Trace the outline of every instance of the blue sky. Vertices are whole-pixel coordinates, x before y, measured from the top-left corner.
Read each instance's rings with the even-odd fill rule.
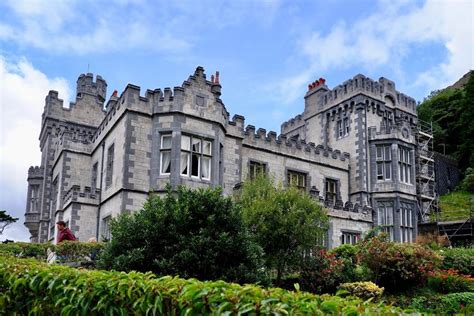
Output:
[[[246,123],[279,132],[281,122],[301,112],[307,84],[320,77],[325,77],[330,88],[361,72],[375,80],[382,76],[396,81],[397,89],[421,101],[430,91],[448,86],[474,66],[473,4],[470,0],[434,1],[364,1],[335,0],[331,1],[238,1],[164,1],[118,0],[114,1],[62,0],[7,0],[0,3],[0,207],[20,218],[21,223],[7,230],[1,238],[28,239],[27,231],[22,226],[26,197],[26,168],[40,163],[38,138],[44,99],[49,89],[59,90],[60,96],[67,101],[74,94],[76,77],[87,71],[102,75],[108,81],[108,96],[115,90],[122,91],[128,82],[139,85],[142,90],[178,86],[201,64],[209,75],[220,70],[222,97],[229,113],[245,115]]]

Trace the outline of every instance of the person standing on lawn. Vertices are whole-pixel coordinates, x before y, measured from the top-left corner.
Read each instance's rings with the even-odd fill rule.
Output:
[[[59,221],[55,224],[57,224],[58,231],[57,242],[58,244],[65,240],[76,241],[76,238],[70,229],[66,227],[66,223],[63,221]]]

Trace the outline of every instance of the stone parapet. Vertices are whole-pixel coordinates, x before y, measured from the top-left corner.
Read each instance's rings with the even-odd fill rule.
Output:
[[[89,204],[98,205],[99,201],[100,190],[96,189],[94,190],[87,186],[81,188],[79,185],[72,185],[68,191],[64,194],[63,199],[63,205],[65,209],[69,203],[74,202],[84,203]]]

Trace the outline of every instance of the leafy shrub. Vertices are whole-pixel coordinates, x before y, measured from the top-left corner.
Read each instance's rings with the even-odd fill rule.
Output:
[[[355,282],[351,283],[344,283],[339,286],[339,289],[346,291],[351,295],[356,296],[363,299],[367,299],[371,298],[378,299],[383,295],[384,288],[378,287],[375,283],[371,282]]]
[[[301,287],[303,290],[315,293],[321,293],[334,292],[337,286],[341,282],[344,267],[342,259],[337,259],[335,254],[330,253],[325,250],[321,250],[312,256],[304,258],[301,263],[300,282]]]
[[[453,248],[451,249],[444,249],[439,252],[443,257],[443,259],[440,268],[445,270],[452,269],[459,271],[462,274],[468,274],[474,277],[474,248]]]
[[[35,258],[41,260],[46,260],[48,256],[48,250],[55,252],[60,262],[76,262],[91,261],[95,255],[96,255],[100,252],[104,245],[101,243],[96,243],[64,241],[64,242],[55,245],[48,243],[39,244],[35,243],[17,242],[4,244],[0,244],[0,254],[7,254],[21,258]]]
[[[32,259],[3,258],[0,263],[0,314],[5,315],[15,314],[20,315],[32,314],[37,315],[209,315],[233,315],[240,314],[257,315],[267,314],[320,315],[327,313],[346,315],[369,314],[397,315],[403,312],[400,308],[373,303],[350,297],[344,298],[326,295],[318,296],[309,293],[288,291],[277,288],[264,289],[258,286],[250,285],[243,286],[222,281],[211,281],[203,282],[193,279],[188,280],[167,276],[156,279],[152,273],[125,272],[75,269],[69,267],[45,264]]]
[[[371,270],[374,276],[374,281],[388,290],[402,290],[425,283],[430,272],[433,272],[440,262],[441,258],[435,252],[416,244],[405,244],[390,242],[386,240],[383,236],[379,236],[367,240],[361,243],[358,254],[361,262]]]
[[[192,190],[181,186],[175,193],[170,188],[163,198],[156,195],[150,196],[142,210],[129,215],[125,214],[112,221],[111,228],[112,238],[103,251],[99,262],[101,268],[128,271],[151,271],[159,275],[179,275],[187,278],[193,277],[205,280],[223,279],[229,281],[250,282],[262,279],[261,249],[251,240],[242,220],[240,208],[228,197],[223,197],[220,189],[206,189]]]
[[[361,277],[358,270],[357,261],[357,247],[353,245],[349,244],[344,244],[331,250],[330,249],[330,253],[335,254],[336,259],[341,260],[343,267],[341,273],[341,278],[340,282],[344,283],[358,281],[365,278],[360,279]]]
[[[428,234],[418,235],[416,239],[416,243],[433,250],[439,250],[445,247],[449,246],[450,243],[448,238],[446,234],[442,235],[440,235],[437,233],[434,234],[430,233],[426,233]]]
[[[302,192],[294,187],[284,189],[280,186],[275,186],[271,178],[264,176],[258,176],[257,178],[244,183],[241,190],[237,192],[235,198],[242,207],[244,222],[253,234],[255,240],[264,249],[264,256],[267,267],[277,272],[277,283],[287,272],[291,273],[298,269],[301,254],[313,249],[315,245],[319,244],[327,230],[328,224],[328,217],[324,208],[308,194]]]
[[[441,315],[452,315],[462,313],[468,315],[472,315],[474,312],[474,292],[463,292],[461,293],[454,293],[443,295],[439,295],[427,297],[422,296],[414,298],[410,307],[420,312],[425,313]]]
[[[466,292],[471,290],[474,284],[474,278],[468,275],[464,275],[460,274],[455,270],[451,269],[449,270],[442,270],[434,272],[428,279],[428,286],[432,289],[436,291],[441,293],[445,293]]]

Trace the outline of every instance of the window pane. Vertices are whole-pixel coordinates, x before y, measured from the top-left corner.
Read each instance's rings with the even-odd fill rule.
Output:
[[[170,151],[162,151],[161,154],[161,174],[169,174],[170,172],[170,163],[171,155]]]
[[[391,155],[390,151],[391,147],[389,146],[384,146],[385,152],[384,160],[385,158],[385,160],[389,160],[391,159]]]
[[[180,165],[180,174],[183,175],[189,175],[189,154],[187,153],[181,152]]]
[[[161,148],[164,149],[170,149],[171,147],[171,142],[172,138],[171,135],[163,135],[162,138]]]
[[[377,163],[377,179],[379,180],[383,180],[383,163]]]
[[[392,163],[389,162],[385,163],[385,179],[391,179],[391,164]]]
[[[191,175],[197,177],[199,176],[200,162],[200,155],[197,154],[193,154],[192,156],[191,171]]]
[[[207,155],[211,155],[211,142],[207,141],[204,141],[203,144],[203,153]]]
[[[210,179],[211,162],[211,158],[209,157],[205,157],[204,155],[202,162],[202,167],[201,174],[202,178],[206,179]]]
[[[383,150],[382,146],[377,146],[376,149],[376,155],[377,159],[382,159],[383,157]]]
[[[201,140],[199,139],[193,138],[192,141],[192,150],[193,152],[197,152],[200,153],[201,151]]]
[[[188,136],[181,136],[181,148],[182,150],[186,150],[189,151],[190,149],[190,137]]]

